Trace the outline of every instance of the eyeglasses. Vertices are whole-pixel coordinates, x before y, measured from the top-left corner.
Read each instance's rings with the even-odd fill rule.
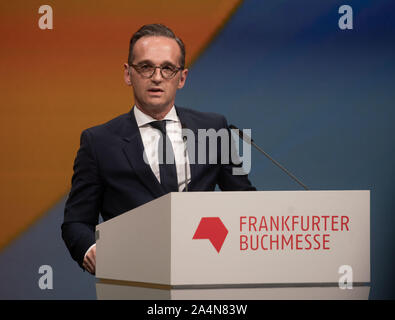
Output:
[[[160,70],[161,76],[165,79],[170,79],[174,77],[177,73],[179,71],[183,69],[182,67],[178,68],[174,66],[170,65],[160,66],[156,66],[148,64],[140,64],[136,65],[134,64],[129,65],[134,68],[137,72],[145,78],[151,78],[154,74],[157,68],[161,69]]]

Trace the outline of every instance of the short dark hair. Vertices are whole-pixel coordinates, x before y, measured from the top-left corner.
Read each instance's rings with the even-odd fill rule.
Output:
[[[171,38],[175,40],[178,44],[181,51],[180,66],[183,70],[185,66],[185,46],[182,40],[176,36],[172,30],[166,26],[162,24],[149,24],[141,27],[131,38],[129,47],[128,64],[131,65],[133,58],[133,48],[136,42],[141,38],[145,36],[161,36]]]

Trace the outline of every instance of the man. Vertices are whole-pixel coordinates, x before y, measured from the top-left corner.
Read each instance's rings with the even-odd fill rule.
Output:
[[[170,192],[183,191],[186,184],[189,191],[213,191],[217,185],[223,190],[255,190],[248,180],[247,175],[233,175],[232,171],[236,166],[231,162],[227,164],[215,163],[202,163],[194,159],[190,159],[184,152],[185,145],[181,135],[183,126],[196,133],[198,129],[215,129],[228,128],[224,116],[211,113],[204,113],[174,106],[176,91],[184,86],[189,71],[185,67],[185,50],[183,42],[167,27],[159,24],[145,25],[132,36],[130,43],[128,63],[124,64],[124,78],[127,85],[132,86],[135,100],[135,105],[129,113],[120,116],[104,124],[82,131],[81,144],[75,160],[71,191],[65,206],[64,219],[62,226],[62,236],[73,258],[82,267],[94,275],[96,251],[94,231],[99,219],[99,213],[107,220]],[[170,155],[175,161],[169,164],[161,162]]]

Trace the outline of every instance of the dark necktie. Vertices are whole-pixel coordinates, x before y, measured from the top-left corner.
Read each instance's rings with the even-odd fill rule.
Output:
[[[154,128],[160,130],[161,134],[158,146],[159,167],[161,184],[167,192],[174,192],[178,191],[178,186],[177,173],[175,163],[174,154],[171,142],[166,132],[166,120],[161,121],[154,121],[149,124]],[[162,138],[165,137],[165,139]]]

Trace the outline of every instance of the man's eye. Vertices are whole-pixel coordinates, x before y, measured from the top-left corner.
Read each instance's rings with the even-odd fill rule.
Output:
[[[152,66],[150,65],[142,65],[138,67],[143,71],[146,70],[148,70],[152,69]]]
[[[164,70],[167,71],[174,71],[175,68],[171,66],[165,66],[161,68]]]

